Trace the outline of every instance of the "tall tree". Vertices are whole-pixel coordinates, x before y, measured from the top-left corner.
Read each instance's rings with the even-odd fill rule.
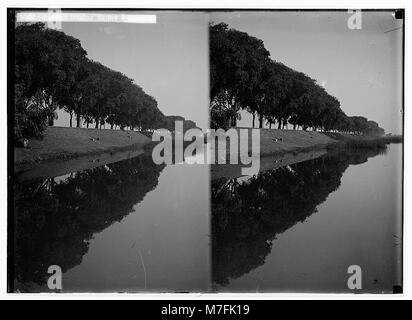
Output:
[[[217,103],[220,109],[225,108],[230,116],[232,126],[235,126],[239,110],[247,108],[249,104],[256,86],[258,86],[260,81],[260,75],[269,57],[269,52],[264,48],[263,41],[250,36],[246,33],[231,29],[224,23],[210,25],[210,61],[211,83],[210,91],[211,105],[212,110]]]

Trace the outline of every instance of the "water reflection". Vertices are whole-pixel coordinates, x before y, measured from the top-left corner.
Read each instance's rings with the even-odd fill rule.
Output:
[[[340,187],[343,174],[351,164],[361,164],[381,152],[366,152],[331,154],[292,165],[293,160],[273,164],[272,171],[268,165],[256,177],[222,178],[226,173],[230,177],[236,176],[228,171],[220,172],[219,179],[213,179],[209,188],[208,167],[183,165],[169,166],[157,166],[153,162],[150,154],[52,178],[41,178],[28,181],[16,181],[14,187],[15,228],[14,257],[15,288],[21,291],[46,291],[47,267],[56,264],[62,267],[66,291],[209,291],[211,281],[219,288],[251,288],[255,280],[245,279],[244,275],[251,275],[263,265],[268,269],[262,278],[269,289],[280,288],[273,266],[292,268],[288,256],[301,257],[301,265],[311,266],[311,258],[305,255],[307,238],[314,242],[317,235],[330,226],[331,219],[323,217],[318,225],[308,229],[311,223],[303,225],[308,232],[300,235],[304,243],[301,247],[285,246],[280,250],[281,237],[276,241],[277,236],[283,233],[283,237],[294,232],[284,232],[315,213],[321,202],[330,203],[329,195]],[[351,208],[347,203],[337,206],[353,214],[350,218],[339,213],[338,230],[359,240],[352,224],[360,226],[359,234],[364,234],[379,247],[381,255],[374,260],[363,252],[376,252],[375,246],[358,253],[379,268],[375,260],[382,261],[387,257],[389,268],[393,260],[391,254],[394,250],[390,241],[393,237],[394,209],[390,200],[396,201],[397,189],[390,193],[390,185],[383,185],[381,189],[388,197],[374,202],[369,194],[364,193],[358,197],[380,208],[363,217],[358,213],[364,208],[357,203]],[[320,283],[305,283],[292,272],[289,278],[283,277],[286,288],[316,288]],[[331,251],[342,252],[342,236],[331,235],[324,243]],[[211,220],[212,259],[209,259],[209,224]],[[383,175],[376,175],[376,180],[359,177],[370,183],[381,183]],[[380,242],[370,235],[372,231],[384,235],[385,239]],[[341,201],[353,201],[358,195],[340,196]],[[388,171],[393,177],[394,184],[399,185],[398,175]],[[345,177],[355,184],[360,182],[346,173]],[[348,265],[337,258],[330,258],[344,267]],[[386,278],[385,289],[394,282],[391,278]],[[373,164],[372,174],[383,167]],[[302,286],[291,287],[291,278]],[[318,216],[310,218],[311,222],[323,214],[320,208]],[[383,287],[383,277],[369,276],[379,280]],[[281,258],[272,254],[280,251],[284,254]],[[356,192],[361,192],[368,187],[359,186]],[[347,248],[354,248],[355,244],[347,242]],[[320,268],[315,261],[312,268]],[[392,158],[401,159],[395,153]],[[366,226],[372,226],[367,234]],[[285,239],[290,244],[298,243]],[[387,219],[380,219],[387,213]],[[371,224],[371,216],[376,224]]]
[[[212,280],[216,285],[225,286],[229,284],[231,280],[246,274],[264,264],[278,235],[286,231],[299,222],[303,222],[317,210],[317,206],[326,200],[329,194],[339,188],[342,176],[349,165],[364,163],[370,158],[386,150],[364,152],[328,154],[319,158],[262,172],[247,179],[232,179],[222,178],[212,181],[211,187],[212,215]]]
[[[115,222],[120,221],[132,211],[134,205],[140,202],[148,192],[156,188],[160,173],[165,165],[154,165],[150,154],[82,171],[73,173],[60,177],[18,182],[14,184],[15,231],[14,252],[15,269],[14,267],[16,289],[24,290],[24,284],[31,283],[41,285],[46,282],[48,266],[58,264],[64,272],[81,263],[83,257],[89,249],[89,243],[93,235],[107,228]]]

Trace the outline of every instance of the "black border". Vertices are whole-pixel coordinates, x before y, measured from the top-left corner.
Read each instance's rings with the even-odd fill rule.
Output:
[[[14,292],[14,189],[13,185],[14,179],[14,110],[14,48],[15,37],[14,33],[15,19],[15,11],[8,9],[7,12],[7,184],[7,214],[8,212],[7,224],[7,293]]]

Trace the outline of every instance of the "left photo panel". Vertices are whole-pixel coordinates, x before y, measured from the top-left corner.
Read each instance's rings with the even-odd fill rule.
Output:
[[[210,174],[208,165],[190,165],[206,157],[197,148],[195,154],[185,146],[203,139],[202,131],[208,127],[209,85],[208,13],[184,11],[35,10],[8,9],[8,91],[14,94],[9,98],[9,190],[13,199],[9,203],[8,266],[8,291],[14,292],[210,292],[211,275],[210,249]]]

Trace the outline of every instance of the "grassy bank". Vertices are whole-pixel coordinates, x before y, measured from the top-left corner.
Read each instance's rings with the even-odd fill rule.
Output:
[[[15,165],[34,164],[46,160],[63,160],[86,156],[99,155],[105,153],[113,154],[120,151],[143,149],[150,149],[158,142],[152,142],[149,135],[131,131],[127,131],[103,129],[69,128],[65,127],[49,127],[46,131],[43,139],[29,139],[27,148],[14,148]],[[383,148],[389,143],[402,142],[402,137],[396,136],[372,137],[335,133],[325,133],[309,131],[293,130],[260,129],[260,156],[284,155],[324,149],[378,149]],[[240,143],[239,150],[245,149],[252,150],[252,142],[249,135],[248,144]],[[226,150],[221,150],[230,157],[229,143],[227,143]],[[185,141],[184,146],[191,143]]]
[[[335,140],[322,133],[318,132],[295,130],[262,129],[260,129],[260,156],[281,155],[289,153],[294,153],[319,149],[326,148],[326,146],[338,142]],[[239,148],[240,152],[245,149],[252,150],[251,134],[249,132],[248,144],[240,143]],[[226,144],[226,157],[230,156],[230,152],[229,143]],[[219,150],[224,152],[218,144],[216,144],[216,155]],[[245,128],[237,128],[239,130]],[[249,127],[248,130],[252,130]]]
[[[306,131],[260,129],[260,171],[271,170],[287,165],[289,165],[316,158],[328,153],[349,154],[353,153],[358,154],[378,154],[385,151],[388,143],[398,143],[402,142],[402,137],[397,136],[374,137],[357,135]],[[211,166],[211,176],[212,180],[224,177],[227,178],[236,178],[242,176],[241,171],[242,165],[240,164],[224,164]],[[230,150],[227,145],[226,150],[227,161],[229,160]],[[251,150],[251,144],[249,140],[249,150]]]
[[[321,148],[335,142],[334,139],[320,132],[296,130],[294,130],[261,129],[260,140],[260,145],[261,155],[265,156],[266,155],[280,154],[292,152],[298,152]]]
[[[387,144],[392,143],[402,143],[402,136],[384,136],[382,137],[335,133],[294,130],[260,129],[260,157],[275,156],[281,156],[289,154],[296,154],[304,152],[309,152],[319,150],[346,150],[350,151],[363,150],[382,150],[386,148]],[[223,146],[216,145],[216,152],[221,151],[225,152],[228,160],[230,156],[230,150],[229,143],[227,142],[225,151],[221,150]],[[252,150],[252,143],[249,135],[248,144],[240,143],[239,150],[245,149]]]
[[[28,144],[28,148],[14,148],[15,165],[29,163],[34,163],[46,160],[67,159],[90,155],[97,155],[102,153],[122,151],[132,149],[143,148],[147,143],[151,142],[150,138],[138,132],[117,130],[101,129],[72,128],[62,127],[48,127],[43,138],[44,139],[29,139]]]

